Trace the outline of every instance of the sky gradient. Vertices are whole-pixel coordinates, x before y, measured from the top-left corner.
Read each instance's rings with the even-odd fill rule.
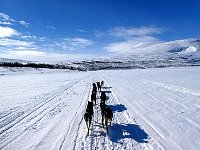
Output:
[[[200,38],[200,32],[199,28],[200,24],[200,0],[170,0],[166,1],[156,0],[93,0],[19,0],[15,1],[11,0],[0,0],[0,57],[36,60],[41,57],[42,60],[60,58],[58,61],[69,57],[83,55],[87,57],[90,55],[105,55],[119,52],[144,43],[167,41],[191,38]]]

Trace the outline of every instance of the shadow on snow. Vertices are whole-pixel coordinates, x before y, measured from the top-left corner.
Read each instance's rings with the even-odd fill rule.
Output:
[[[148,134],[137,125],[133,124],[112,124],[112,126],[110,128],[109,135],[110,139],[112,142],[121,143],[123,143],[119,141],[126,138],[128,138],[132,139],[140,143],[147,143]]]
[[[113,87],[102,87],[102,91],[104,91],[104,92],[109,94],[112,93],[111,88]]]
[[[109,106],[113,112],[122,112],[128,109],[124,106],[126,105],[120,104],[116,104],[118,105],[109,105]]]
[[[102,87],[103,90],[104,88],[105,92],[107,90],[109,90],[113,87]]]

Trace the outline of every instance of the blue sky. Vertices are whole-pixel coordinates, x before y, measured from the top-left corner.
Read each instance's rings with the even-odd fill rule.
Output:
[[[15,1],[11,0],[0,0],[0,57],[31,59],[35,59],[41,57],[44,59],[64,58],[79,54],[90,55],[104,55],[119,52],[142,43],[146,43],[166,41],[190,38],[200,38],[200,32],[199,28],[200,24],[200,0],[169,0],[165,1],[159,0],[19,0]]]

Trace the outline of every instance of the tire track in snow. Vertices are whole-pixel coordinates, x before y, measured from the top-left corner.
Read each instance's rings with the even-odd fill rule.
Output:
[[[188,92],[182,92],[182,89],[186,89],[181,87],[176,86],[172,86],[172,87],[176,87],[176,90],[168,88],[168,83],[167,85],[167,89],[164,85],[164,83],[160,84],[164,87],[160,87],[160,85],[156,81],[155,84],[157,88],[157,83],[160,91],[154,90],[154,94],[153,92],[152,94],[149,88],[144,89],[144,85],[139,85],[147,92],[153,96],[166,105],[166,110],[170,110],[170,115],[159,115],[164,119],[168,126],[167,128],[169,130],[168,128],[172,128],[173,131],[174,129],[174,134],[178,135],[179,136],[183,136],[179,133],[181,133],[189,129],[196,130],[196,132],[200,130],[199,119],[200,119],[198,110],[194,110],[195,106],[191,107],[193,105],[186,106],[188,105],[183,104],[183,101],[188,101],[192,100],[191,97],[187,97],[189,96],[193,96],[195,101],[194,102],[198,103],[198,95],[196,94],[192,94],[195,92],[190,93],[189,91],[193,91],[191,90],[185,90]],[[172,138],[168,138],[167,141],[173,143],[176,147],[181,149],[180,145],[182,145]],[[187,115],[188,114],[189,114],[192,113],[192,117]],[[176,101],[173,97],[177,97]],[[173,95],[172,99],[170,96]],[[144,84],[146,85],[146,81]],[[179,105],[180,107],[176,106]],[[187,122],[187,124],[184,123]]]
[[[143,84],[133,83],[134,82],[127,79],[129,82],[131,84],[137,88],[141,91],[148,97],[152,99],[155,104],[156,102],[157,107],[160,107],[165,110],[170,110],[168,111],[173,112],[173,114],[177,115],[177,110],[171,108],[171,103],[170,105],[169,100],[167,96],[163,96],[159,91],[155,90],[152,90],[155,92],[152,92],[151,88],[149,88]],[[172,140],[174,139],[165,138],[164,134],[165,134],[166,127],[164,125],[163,128],[159,127],[157,127],[157,124],[155,124],[146,118],[140,113],[139,114],[136,110],[132,110],[137,114],[138,114],[145,123],[153,130],[163,139],[163,143],[166,143],[170,141],[170,143],[172,143],[174,147],[178,148],[176,149],[181,149],[181,147],[176,143],[177,142]],[[171,120],[172,119],[166,116],[163,116],[159,113],[156,114],[157,119],[164,121],[164,123],[168,124],[169,125],[170,123],[171,127],[178,129],[176,130],[181,129],[181,126],[177,127],[179,125],[175,125]],[[148,111],[146,112],[150,114],[152,112],[150,112]],[[184,119],[183,117],[179,115],[179,117]],[[152,113],[156,110],[154,110],[153,108]],[[145,105],[146,107],[148,106],[146,105]],[[146,108],[147,110],[149,109],[147,108]],[[160,111],[158,110],[157,110],[156,111]],[[177,102],[176,104],[178,104]],[[130,103],[129,105],[131,105]]]
[[[81,106],[86,104],[84,103],[88,102],[85,100],[88,100],[88,96],[90,91],[88,89],[92,88],[91,87],[90,83],[89,85],[88,83],[86,90],[83,95],[84,95],[82,98],[81,102],[74,116],[70,122],[71,122],[67,131],[65,134],[65,135],[59,147],[59,150],[66,149],[62,147],[64,146],[64,145],[68,136],[71,134],[73,134],[72,128],[74,127],[78,120],[78,116],[80,112],[83,112],[80,110],[83,110],[83,106]],[[77,136],[75,136],[75,140],[74,141],[76,140]],[[78,127],[77,131],[79,129],[79,125]]]
[[[50,98],[44,98],[45,101],[41,104],[37,106],[32,109],[27,111],[27,113],[26,113],[15,120],[10,124],[9,125],[5,130],[0,130],[4,132],[1,133],[1,148],[2,148],[9,144],[17,138],[18,138],[18,136],[24,133],[38,122],[50,111],[54,109],[60,105],[60,99],[58,102],[57,99],[62,93],[69,91],[68,90],[72,91],[74,86],[79,82],[72,82],[71,84],[66,87],[62,87],[62,90],[59,90],[53,94],[52,94]],[[23,122],[24,123],[28,125],[20,129],[20,126],[24,126]],[[11,128],[16,128],[16,130],[14,129]],[[9,131],[10,129],[11,131]],[[18,127],[15,127],[16,126]]]
[[[192,107],[188,101],[192,98],[188,97],[191,96],[195,97],[196,100],[198,96],[199,97],[198,93],[200,93],[200,92],[195,91],[190,89],[188,89],[181,87],[176,86],[163,83],[155,82],[147,80],[142,80],[141,82],[149,87],[151,86],[158,87],[159,87],[159,91],[163,92],[162,93],[163,98],[167,99],[171,101],[180,105],[186,109],[189,109],[195,113],[200,113],[198,110],[198,105],[195,106],[197,107],[192,108]],[[186,92],[182,92],[182,88],[183,89],[184,89],[183,91],[188,91]],[[177,100],[181,99],[181,102]],[[177,89],[172,89],[175,87]],[[172,98],[170,98],[171,96],[172,94]],[[195,101],[194,102],[195,104]]]
[[[82,100],[81,102],[77,100],[77,99],[81,98],[79,97],[85,97],[81,95],[86,95],[87,91],[87,87],[86,90],[84,85],[83,88],[79,89],[79,88],[76,89],[77,95],[72,93],[72,95],[68,96],[67,102],[66,100],[65,100],[68,104],[73,103],[73,105],[77,105],[80,107],[78,107],[76,112],[71,115],[73,116],[69,121],[66,117],[68,112],[71,111],[69,106],[67,107],[62,111],[64,113],[60,113],[56,116],[57,118],[58,119],[54,119],[55,121],[52,120],[50,124],[49,125],[48,130],[44,132],[42,137],[39,139],[38,139],[36,143],[27,149],[58,149],[62,146],[65,139],[66,133],[67,132],[72,128],[72,125],[79,111],[82,106],[81,106],[84,101],[84,99],[82,98]],[[49,144],[49,142],[51,143],[53,144]],[[80,84],[79,87],[81,87]],[[74,101],[75,100],[77,101]],[[68,120],[65,120],[66,119]]]
[[[182,110],[183,109],[176,106],[176,110],[169,107],[170,106],[172,107],[171,103],[169,103],[169,101],[174,102],[172,103],[177,104],[183,107],[184,109],[192,111],[194,114],[197,113],[199,114],[200,112],[197,111],[193,109],[188,106],[186,106],[186,105],[179,102],[171,98],[169,98],[170,93],[171,94],[176,95],[175,93],[171,93],[168,91],[164,91],[163,89],[159,89],[159,91],[157,91],[155,90],[154,94],[149,91],[149,90],[144,88],[143,85],[140,85],[145,93],[151,97],[156,100],[158,100],[157,102],[162,104],[163,103],[165,104],[164,107],[174,113],[175,115],[179,115],[185,111],[181,111],[177,114],[177,110],[178,108]],[[192,124],[195,123],[195,125],[198,129],[200,129],[200,127],[197,122],[195,122],[189,118],[187,119],[192,122],[193,122]],[[181,96],[181,100],[182,100],[186,99],[184,97],[182,98]],[[162,91],[162,94],[158,93],[161,91]],[[158,97],[157,98],[157,93],[160,96]],[[181,115],[180,118],[183,118]],[[186,93],[181,93],[184,94]]]
[[[35,106],[33,107],[35,108],[31,108],[31,106],[25,106],[24,108],[18,109],[19,111],[12,113],[10,114],[12,115],[6,116],[9,118],[6,118],[0,122],[0,124],[3,128],[0,129],[0,135],[9,129],[14,126],[22,120],[24,119],[33,113],[47,104],[51,102],[58,96],[65,91],[71,88],[76,84],[79,82],[74,82],[69,84],[71,85],[67,88],[63,87],[57,91],[51,93],[49,98],[49,94],[48,96],[47,94],[48,98],[44,97],[44,102],[41,102],[43,103]],[[9,121],[11,117],[11,122],[6,122],[8,119]]]
[[[177,92],[182,94],[186,94],[194,96],[196,96],[200,97],[200,91],[190,89],[178,86],[168,84],[159,82],[152,81],[144,79],[141,81],[145,84],[148,84],[159,87],[170,90],[171,91]]]
[[[78,125],[77,131],[76,131],[77,133],[74,143],[73,149],[91,149],[96,146],[95,145],[94,143],[95,141],[93,136],[89,136],[94,132],[95,132],[94,119],[96,114],[96,110],[94,107],[94,114],[91,124],[90,130],[90,134],[88,135],[86,135],[87,131],[87,128],[85,123],[84,116],[83,116],[85,112],[86,106],[89,99],[90,101],[90,96],[92,91],[92,87],[89,88],[90,90],[86,99],[86,101],[83,107],[83,110],[81,112],[81,119]],[[85,143],[88,141],[84,140],[86,137],[90,137],[91,142],[89,142],[91,143],[86,145]],[[82,138],[83,136],[83,138],[80,139],[80,134]],[[89,84],[92,85],[92,82]],[[88,146],[87,148],[84,146]]]
[[[2,122],[6,121],[6,119],[11,117],[13,114],[18,112],[18,111],[22,108],[18,107],[16,108],[15,108],[8,110],[4,112],[1,112],[0,117],[0,129],[4,126],[6,125],[2,125]]]

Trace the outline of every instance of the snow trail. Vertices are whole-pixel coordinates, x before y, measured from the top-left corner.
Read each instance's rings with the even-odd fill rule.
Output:
[[[106,129],[104,129],[101,123],[101,113],[99,103],[100,105],[100,99],[97,99],[97,104],[94,108],[94,118],[90,132],[90,133],[87,137],[86,132],[86,126],[84,120],[82,120],[81,126],[78,131],[78,135],[74,149],[98,149],[102,150],[107,149],[109,150],[114,149],[149,149],[161,149],[163,148],[158,145],[157,145],[155,141],[151,138],[148,135],[141,127],[138,123],[136,119],[129,114],[125,105],[119,103],[119,101],[117,97],[114,93],[112,89],[104,79],[103,79],[105,84],[102,90],[106,92],[107,96],[106,104],[112,109],[114,115],[111,127],[109,128],[109,132],[108,136],[106,133]],[[97,97],[100,97],[100,93],[98,91]],[[102,77],[101,80],[96,80],[98,81],[102,81]],[[100,79],[100,77],[97,78]]]
[[[89,90],[90,82],[86,81],[79,81],[73,82],[67,85],[60,88],[44,97],[43,98],[43,102],[35,105],[25,106],[18,110],[19,112],[14,111],[0,122],[3,126],[0,130],[1,134],[1,138],[0,143],[1,149],[18,149],[22,148],[33,149],[40,149],[41,147],[50,149],[53,148],[49,143],[52,139],[56,135],[61,131],[58,130],[64,131],[64,133],[69,133],[65,131],[70,129],[73,123],[69,124],[69,123],[74,121],[76,117],[79,112],[81,105],[86,101],[85,99],[89,94]],[[36,138],[38,139],[30,139],[25,137],[33,135],[37,134],[41,135]],[[70,121],[64,119],[68,112],[72,112]],[[60,138],[66,135],[61,134],[56,138],[58,143]],[[76,112],[72,111],[72,109],[76,108],[78,110]],[[77,105],[77,108],[68,106],[73,105]],[[83,97],[81,101],[76,99],[80,99],[80,97]],[[54,145],[56,143],[53,139]],[[21,144],[16,144],[19,142]],[[59,144],[60,146],[63,144]]]

